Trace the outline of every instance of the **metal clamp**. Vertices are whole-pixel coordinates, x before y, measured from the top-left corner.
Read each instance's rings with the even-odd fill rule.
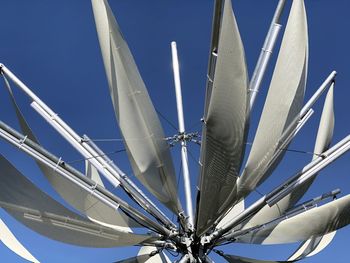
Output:
[[[19,140],[19,147],[17,148],[22,149],[22,147],[28,137],[29,136],[25,135],[24,138]]]

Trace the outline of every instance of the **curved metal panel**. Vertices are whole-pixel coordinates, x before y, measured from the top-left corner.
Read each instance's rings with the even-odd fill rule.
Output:
[[[106,72],[115,113],[135,176],[141,181],[146,188],[171,210],[176,213],[181,212],[182,210],[177,194],[176,181],[175,173],[168,145],[166,141],[162,127],[143,81],[140,75],[132,55],[109,6],[107,1],[103,0],[92,0],[94,15],[101,49]]]
[[[244,142],[246,135],[246,128],[248,100],[247,96],[248,82],[244,51],[237,24],[233,12],[230,0],[226,0],[224,4],[223,18],[222,18],[215,70],[214,79],[207,111],[204,121],[201,152],[201,175],[199,199],[199,203],[197,213],[197,223],[196,227],[198,236],[202,234],[219,218],[223,216],[236,200],[236,182],[241,165],[245,146]]]

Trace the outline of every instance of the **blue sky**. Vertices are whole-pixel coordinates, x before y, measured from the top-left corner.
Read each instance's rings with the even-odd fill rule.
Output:
[[[89,0],[31,1],[19,0],[1,1],[0,61],[15,73],[80,134],[88,134],[90,138],[120,138],[113,113]],[[186,125],[189,131],[200,131],[200,119],[204,109],[205,80],[210,37],[213,0],[127,0],[110,0],[110,4],[132,51],[156,108],[173,123],[177,123],[175,98],[172,75],[170,41],[177,41],[180,60]],[[350,3],[346,0],[306,0],[309,28],[310,52],[308,84],[305,99],[309,98],[333,69],[338,71],[335,95],[336,124],[334,143],[350,133],[349,111],[350,107],[348,102],[350,77],[348,64],[350,40],[348,33],[350,23],[348,17]],[[134,255],[137,248],[108,249],[88,249],[62,244],[42,237],[21,226],[1,211],[0,215],[36,257],[43,262],[108,262]],[[252,73],[278,0],[234,0],[233,5],[245,48],[249,73]],[[79,159],[79,155],[28,106],[28,100],[17,91],[17,97],[30,123],[43,145],[52,152],[68,161]],[[348,154],[323,171],[305,198],[310,198],[340,187],[343,195],[350,193],[350,181],[348,177],[350,154]],[[46,183],[31,159],[1,140],[1,153],[7,157],[29,178],[47,192],[60,199]],[[285,159],[267,183],[258,189],[266,194],[270,189],[295,172],[311,159],[310,155],[288,153]],[[348,262],[347,243],[350,239],[350,227],[339,231],[333,243],[324,252],[304,262]],[[296,245],[288,246],[264,247],[241,245],[233,245],[225,249],[232,253],[269,259],[285,259]],[[315,108],[315,114],[290,147],[299,150],[312,151],[323,101],[323,96]],[[0,83],[0,119],[17,128],[17,123],[6,92]],[[252,120],[250,140],[254,134],[271,76],[272,66],[270,67],[257,101]],[[23,262],[15,255],[0,243],[1,260],[5,262]],[[123,170],[130,173],[126,157],[122,154],[111,156]],[[99,144],[106,152],[124,148],[118,141]],[[198,173],[198,164],[191,159],[191,176],[194,191]],[[176,131],[162,119],[166,135],[172,136]],[[180,165],[178,148],[172,150],[177,170]],[[199,147],[191,144],[190,152],[198,159]],[[287,11],[281,23],[285,25]],[[260,196],[252,194],[250,201]],[[78,168],[82,168],[82,163],[78,163]]]

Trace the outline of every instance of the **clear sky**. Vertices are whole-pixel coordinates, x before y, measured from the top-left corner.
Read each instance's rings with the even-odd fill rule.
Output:
[[[90,138],[120,138],[112,108],[89,0],[31,1],[21,0],[1,1],[0,14],[1,19],[0,34],[0,60],[26,83],[69,124],[80,134],[88,134]],[[156,108],[173,123],[177,123],[176,108],[171,65],[170,41],[177,41],[180,60],[186,125],[189,131],[200,131],[200,119],[204,109],[205,80],[210,37],[213,0],[110,0],[110,4],[132,51]],[[350,4],[348,0],[307,0],[306,4],[309,27],[310,53],[308,82],[305,98],[309,98],[333,69],[338,71],[335,93],[335,105],[336,119],[334,142],[338,141],[350,133],[349,113],[350,109],[349,98],[350,70],[348,64],[350,60],[349,16]],[[0,215],[34,255],[42,262],[110,262],[135,255],[137,248],[100,249],[89,249],[66,245],[42,237],[21,226],[1,210]],[[234,0],[233,6],[245,47],[249,73],[252,73],[278,0]],[[32,110],[22,93],[16,92],[17,96],[32,127],[45,147],[68,162],[82,158]],[[350,180],[348,173],[350,166],[350,154],[347,154],[322,172],[304,199],[310,198],[340,187],[342,191],[342,196],[350,193]],[[48,185],[30,158],[1,140],[1,151],[21,171],[36,184],[59,200],[59,198]],[[320,254],[304,261],[318,263],[329,262],[344,263],[348,262],[350,234],[350,227],[339,231],[333,243]],[[253,246],[232,244],[224,250],[234,254],[267,259],[286,259],[296,246]],[[309,161],[312,155],[288,153],[285,159],[267,183],[258,189],[261,193],[266,193]],[[315,114],[290,147],[299,150],[312,151],[324,97],[315,106]],[[18,129],[14,113],[1,82],[0,87],[0,119]],[[254,134],[271,76],[271,66],[259,95],[252,119],[250,141]],[[194,157],[191,161],[191,178],[194,190],[197,181],[199,146],[190,144],[190,150]],[[21,262],[23,261],[0,243],[0,262]],[[122,154],[111,156],[123,170],[130,173],[126,157]],[[107,152],[124,148],[119,141],[99,144]],[[177,132],[162,119],[165,132],[169,137]],[[173,149],[174,161],[177,171],[180,165],[178,147]],[[286,11],[281,24],[286,25]],[[260,196],[252,194],[250,202]],[[82,162],[77,164],[78,169],[83,167]],[[224,262],[219,258],[215,257],[217,262]],[[288,1],[287,12],[291,1]]]

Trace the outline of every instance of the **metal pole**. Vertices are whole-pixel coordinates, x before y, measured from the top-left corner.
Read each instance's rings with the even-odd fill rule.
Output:
[[[289,194],[299,186],[311,179],[321,170],[327,166],[345,153],[350,150],[350,135],[346,137],[331,148],[322,154],[322,157],[317,158],[302,169],[302,171],[298,173],[281,185],[267,195],[263,196],[240,214],[230,222],[225,225],[221,228],[217,230],[208,237],[205,237],[207,242],[211,242],[215,239],[219,238],[223,235],[231,230],[231,229],[252,216],[264,206],[267,204],[271,206],[275,204]]]
[[[180,135],[185,136],[185,127],[183,110],[182,95],[181,89],[180,74],[178,58],[176,42],[171,43],[172,56],[173,68],[175,88],[176,93],[177,111],[178,115],[179,131]],[[181,142],[181,150],[182,166],[184,179],[184,183],[186,203],[186,209],[189,223],[191,224],[192,229],[194,225],[193,220],[194,220],[193,213],[192,199],[190,178],[186,142],[183,137],[183,139]]]
[[[171,236],[171,231],[160,225],[152,221],[142,214],[137,210],[121,199],[108,191],[104,188],[98,185],[93,181],[65,163],[55,156],[51,154],[47,154],[48,152],[39,145],[17,132],[7,125],[0,121],[0,137],[29,155],[36,160],[54,170],[59,174],[74,184],[88,192],[102,202],[116,210],[121,208],[127,213],[131,214],[137,222],[151,229],[153,229],[167,236]]]
[[[280,0],[277,7],[273,18],[267,35],[257,63],[251,79],[249,88],[250,94],[250,110],[251,112],[258,92],[262,81],[264,77],[272,53],[280,31],[281,27],[280,22],[280,18],[284,8],[286,0]]]
[[[229,241],[234,239],[238,237],[249,233],[253,231],[258,231],[256,230],[262,229],[271,224],[276,225],[281,222],[287,219],[295,216],[304,212],[312,209],[316,207],[319,202],[324,201],[324,200],[337,195],[341,192],[340,191],[339,188],[335,190],[324,194],[318,197],[314,198],[299,205],[285,214],[269,222],[256,226],[250,228],[237,231],[229,233],[229,234],[223,237],[218,241],[219,243]]]
[[[323,93],[330,85],[334,85],[334,81],[337,73],[336,71],[333,71],[326,79],[317,90],[304,106],[301,110],[299,116],[298,115],[299,120],[297,126],[293,132],[286,138],[284,143],[279,147],[283,148],[286,147],[289,143],[297,134],[314,112],[311,108]],[[289,129],[294,126],[294,122],[292,122],[291,126],[287,128],[284,134],[282,134],[281,139],[282,139],[287,135],[289,134]]]
[[[34,101],[30,105],[70,143],[74,147],[98,169],[100,173],[106,177],[115,187],[122,183],[122,187],[135,198],[136,201],[149,213],[160,221],[169,228],[176,228],[175,224],[169,219],[153,204],[147,202],[144,194],[139,189],[137,190],[133,189],[129,184],[126,184],[124,178],[127,176],[124,174],[120,174],[91,147],[72,129],[37,96],[20,80],[8,69],[2,64],[0,64],[0,70],[8,77],[28,96]]]
[[[139,198],[143,197],[143,198],[153,206],[157,206],[145,195],[143,196],[141,189],[140,189],[126,176],[124,172],[121,171],[119,167],[117,167],[111,159],[90,139],[87,135],[83,135],[83,137],[84,141],[94,149],[99,155],[101,157],[108,163],[121,175],[121,181],[123,181],[123,185],[127,186],[128,189],[135,189],[139,195],[140,196]],[[161,211],[159,212],[163,215],[162,216],[166,217]]]
[[[350,135],[344,139],[336,145],[321,155],[323,156],[316,159],[308,165],[308,169],[304,168],[302,173],[297,175],[297,179],[293,182],[283,187],[282,190],[267,200],[266,202],[271,206],[275,204],[283,198],[290,193],[296,188],[306,182],[315,177],[318,172],[323,169],[345,153],[350,150]]]
[[[30,105],[52,126],[76,149],[96,167],[99,171],[103,175],[115,186],[118,186],[120,182],[122,186],[128,193],[130,193],[140,206],[157,219],[164,223],[168,227],[173,227],[172,222],[168,219],[156,208],[147,202],[139,193],[139,191],[136,191],[123,179],[127,176],[124,174],[120,174],[111,167],[110,163],[106,162],[102,156],[97,152],[92,149],[86,142],[79,137],[80,139],[79,141],[74,138],[64,127],[62,127],[58,121],[57,117],[49,115],[38,103],[34,101]]]
[[[334,85],[334,83],[337,73],[336,71],[333,71],[326,79],[321,85],[318,89],[304,106],[301,111],[300,114],[301,119],[314,104],[323,93],[330,85]]]
[[[334,85],[334,80],[336,76],[336,71],[333,71],[321,85],[313,95],[304,106],[300,112],[300,113],[296,118],[280,137],[280,142],[283,142],[279,146],[280,149],[283,150],[287,147],[292,140],[298,133],[312,115],[315,112],[311,108],[323,93],[330,85]],[[276,151],[269,164],[266,169],[266,170],[273,165],[280,155],[280,151]],[[298,122],[296,127],[294,127],[297,120]],[[293,130],[291,133],[291,128]]]

